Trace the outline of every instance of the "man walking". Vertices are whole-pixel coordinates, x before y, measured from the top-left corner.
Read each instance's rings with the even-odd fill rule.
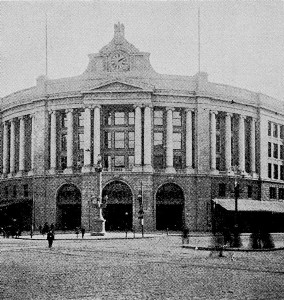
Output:
[[[54,234],[51,230],[47,233],[47,237],[48,243],[49,248],[51,248],[53,243],[54,238]]]

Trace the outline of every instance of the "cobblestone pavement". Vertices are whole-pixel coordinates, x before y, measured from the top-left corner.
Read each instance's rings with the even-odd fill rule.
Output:
[[[74,241],[54,240],[54,248],[48,249],[47,241],[36,240],[0,239],[0,299],[24,300],[28,299],[49,300],[77,299],[92,300],[122,300],[151,299],[155,300],[174,299],[224,299],[284,299],[284,251],[264,252],[234,252],[234,259],[230,258],[232,253],[225,253],[226,257],[220,259],[216,252],[211,258],[208,251],[198,251],[181,248],[181,242],[180,237],[170,236],[161,236],[149,239],[83,240],[79,239]]]

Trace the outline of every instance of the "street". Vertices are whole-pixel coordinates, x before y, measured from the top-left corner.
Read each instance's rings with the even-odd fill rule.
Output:
[[[0,299],[26,300],[31,299],[49,300],[74,299],[103,300],[107,299],[118,300],[127,299],[131,300],[140,299],[219,299],[284,299],[284,251],[260,252],[235,252],[233,261],[229,252],[225,252],[226,257],[219,258],[217,253],[209,258],[209,251],[194,250],[181,248],[181,240],[179,236],[161,236],[143,239],[84,240],[80,238],[72,240],[55,240],[52,249],[48,248],[46,240],[0,239]]]

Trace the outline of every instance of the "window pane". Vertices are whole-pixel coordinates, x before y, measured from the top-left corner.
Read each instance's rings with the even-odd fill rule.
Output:
[[[105,115],[104,120],[104,124],[107,125],[112,125],[111,120],[111,112],[106,112]]]
[[[154,111],[154,125],[163,125],[163,111]]]
[[[173,149],[181,149],[181,133],[173,133]]]
[[[163,133],[161,132],[154,132],[154,146],[162,145],[163,143]]]
[[[129,112],[128,117],[128,124],[130,125],[134,125],[134,119],[135,121],[134,116],[134,112]]]
[[[62,151],[66,151],[67,149],[67,135],[65,134],[64,133],[61,137],[61,149]]]
[[[278,137],[278,125],[277,124],[273,124],[273,135],[274,137]]]
[[[268,122],[268,136],[271,136],[271,122]]]
[[[134,138],[134,132],[130,132],[128,133],[129,139],[129,143],[128,147],[132,149],[134,148],[134,141],[135,143]]]
[[[84,125],[84,112],[82,111],[78,113],[78,125],[79,127],[83,127]]]
[[[111,147],[111,132],[104,132],[104,147],[110,149]]]
[[[268,157],[271,157],[271,142],[268,142]]]
[[[124,148],[125,146],[125,141],[124,132],[115,132],[115,148]]]
[[[62,113],[61,117],[62,125],[63,128],[67,128],[67,114],[66,113]]]
[[[283,139],[284,139],[284,126],[282,125],[280,125],[280,138]]]
[[[132,168],[134,165],[134,156],[128,156],[128,159],[129,163],[128,162],[129,168]]]
[[[124,112],[115,112],[115,125],[124,125],[125,123]]]
[[[274,142],[274,147],[273,156],[274,158],[278,158],[278,144],[275,144]]]
[[[271,178],[272,176],[272,168],[271,163],[268,163],[268,177]]]
[[[173,126],[181,126],[181,112],[179,111],[174,111],[173,114]]]
[[[84,135],[85,134],[81,133],[79,135],[79,149],[83,150],[84,148]]]
[[[278,165],[274,164],[274,179],[278,179]]]
[[[122,168],[126,167],[125,166],[125,160],[124,156],[116,156],[115,155],[114,160],[115,167]]]

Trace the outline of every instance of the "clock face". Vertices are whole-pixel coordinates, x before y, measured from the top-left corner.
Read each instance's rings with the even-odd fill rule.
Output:
[[[126,70],[128,70],[129,66],[128,58],[125,54],[120,52],[115,52],[110,58],[110,68],[115,71]]]

